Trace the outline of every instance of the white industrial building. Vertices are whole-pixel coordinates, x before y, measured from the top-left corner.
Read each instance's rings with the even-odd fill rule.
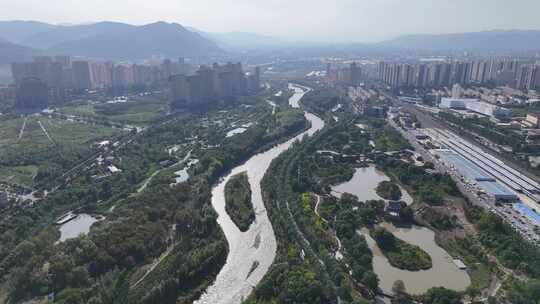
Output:
[[[438,108],[458,110],[466,110],[487,116],[491,117],[500,118],[508,118],[511,114],[511,110],[498,106],[484,102],[482,102],[477,99],[469,99],[447,98],[442,98]]]

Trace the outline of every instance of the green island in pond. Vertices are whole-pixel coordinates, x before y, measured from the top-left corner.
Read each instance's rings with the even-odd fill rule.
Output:
[[[397,200],[401,199],[402,195],[401,191],[399,187],[399,186],[392,182],[388,181],[384,181],[380,182],[376,189],[377,194],[384,199],[397,201]]]
[[[378,227],[371,231],[371,235],[377,243],[379,247],[389,261],[391,265],[397,268],[412,271],[426,270],[432,268],[432,261],[430,256],[423,250],[419,247],[408,243],[395,237],[391,232],[382,227]]]

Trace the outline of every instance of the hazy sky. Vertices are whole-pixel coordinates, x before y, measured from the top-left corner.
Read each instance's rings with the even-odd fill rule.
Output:
[[[78,23],[108,20],[139,24],[154,22],[160,20],[179,23],[214,32],[235,31],[254,32],[300,40],[327,41],[375,41],[410,33],[439,33],[473,31],[497,29],[540,29],[540,0],[534,0],[130,0],[129,0],[1,0],[0,20],[36,20],[55,23]]]

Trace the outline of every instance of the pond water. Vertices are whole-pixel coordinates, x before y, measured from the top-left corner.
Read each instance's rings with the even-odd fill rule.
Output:
[[[175,183],[171,184],[171,186],[172,186],[185,182],[189,179],[189,175],[188,171],[191,166],[197,163],[198,163],[198,159],[193,159],[189,161],[184,168],[178,171],[174,172],[175,176],[176,175],[175,179]],[[189,153],[188,156],[190,155]]]
[[[275,115],[277,105],[276,104],[276,103],[270,100],[266,100],[266,101],[272,108],[272,115]]]
[[[247,129],[248,128],[240,127],[235,129],[234,129],[228,132],[227,131],[226,138],[231,137],[238,134],[244,133]]]
[[[465,290],[471,283],[470,278],[466,271],[460,269],[455,265],[451,256],[442,248],[437,245],[435,241],[435,233],[431,230],[424,227],[414,226],[410,228],[398,228],[389,223],[381,224],[398,238],[409,243],[420,247],[431,256],[433,266],[430,270],[412,271],[402,270],[391,266],[389,262],[365,228],[357,233],[364,235],[369,246],[373,253],[373,269],[380,279],[379,286],[384,292],[391,294],[393,285],[396,280],[401,280],[404,282],[407,292],[411,294],[420,294],[425,293],[429,288],[441,286],[452,290],[461,291]]]
[[[62,242],[66,240],[78,237],[81,234],[86,234],[89,232],[91,225],[100,220],[87,214],[79,214],[76,218],[60,226],[59,230],[60,230],[61,234],[59,242]]]
[[[373,200],[385,200],[376,193],[376,188],[381,181],[390,181],[390,178],[381,171],[376,169],[373,165],[368,167],[357,168],[351,180],[341,184],[332,187],[332,194],[337,197],[341,197],[342,194],[346,192],[357,196],[360,201]],[[413,203],[413,199],[405,189],[400,186],[402,194],[401,200],[405,202],[408,206]]]

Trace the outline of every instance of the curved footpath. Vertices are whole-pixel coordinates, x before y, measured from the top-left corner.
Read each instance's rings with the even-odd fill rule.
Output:
[[[318,117],[305,111],[305,118],[311,122],[310,129],[284,143],[278,145],[265,152],[255,155],[242,165],[236,167],[215,186],[212,191],[212,204],[218,215],[217,221],[224,233],[229,245],[229,251],[225,265],[219,273],[215,281],[195,304],[223,304],[240,303],[247,298],[253,289],[262,279],[273,262],[276,254],[277,244],[272,225],[267,215],[262,196],[260,183],[272,161],[282,153],[288,149],[295,140],[300,139],[305,135],[312,135],[324,127],[324,122]],[[243,171],[247,171],[249,181],[252,191],[251,199],[256,216],[255,220],[247,232],[241,232],[231,219],[225,210],[224,188],[228,180],[234,175]],[[296,92],[289,100],[290,106],[298,108],[300,99],[311,89],[290,84],[289,87]]]

